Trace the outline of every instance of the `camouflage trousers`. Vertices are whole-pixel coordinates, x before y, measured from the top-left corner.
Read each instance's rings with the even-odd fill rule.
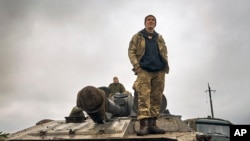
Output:
[[[163,93],[164,89],[165,81],[165,73],[164,71],[152,72],[148,72],[144,70],[142,70],[137,74],[137,78],[135,82],[134,87],[138,94],[138,114],[137,118],[138,120],[146,118],[156,117],[159,116],[160,111],[160,107]]]

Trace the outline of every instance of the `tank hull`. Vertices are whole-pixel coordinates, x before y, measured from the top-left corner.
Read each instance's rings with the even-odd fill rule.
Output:
[[[192,141],[196,140],[196,133],[183,122],[180,118],[180,116],[170,115],[166,116],[159,117],[157,121],[159,126],[167,131],[165,134],[155,135],[137,136],[136,132],[139,128],[139,124],[137,120],[133,118],[127,117],[118,117],[114,118],[110,121],[102,124],[97,124],[89,118],[80,123],[67,123],[63,120],[49,121],[49,122],[34,126],[12,134],[10,134],[7,140],[35,140],[39,141],[48,140],[89,140],[104,141],[127,140],[125,141],[131,140],[135,141],[136,140],[153,141],[151,140],[158,141]]]

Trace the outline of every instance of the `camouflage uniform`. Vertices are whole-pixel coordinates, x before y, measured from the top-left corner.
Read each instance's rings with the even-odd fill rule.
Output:
[[[165,42],[161,35],[158,35],[157,42],[160,55],[165,63],[165,67],[164,70],[160,71],[153,72],[149,72],[142,69],[141,68],[139,72],[134,72],[137,74],[137,78],[134,85],[135,90],[138,92],[138,119],[151,118],[156,117],[159,115],[161,100],[164,88],[165,80],[165,73],[169,72],[167,49]],[[145,52],[146,42],[145,44],[145,39],[142,34],[138,32],[138,33],[133,36],[130,42],[128,53],[130,61],[133,66],[133,70],[138,70],[136,69],[140,67],[139,63],[143,56]]]
[[[125,86],[124,88],[123,84],[119,83],[111,83],[109,86],[109,88],[112,94],[114,94],[118,92],[121,93],[125,92]]]

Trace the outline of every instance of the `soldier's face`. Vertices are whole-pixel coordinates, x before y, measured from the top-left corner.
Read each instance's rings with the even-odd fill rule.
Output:
[[[119,82],[118,78],[114,78],[113,81],[114,83],[118,83]]]
[[[145,26],[147,29],[154,29],[156,25],[156,21],[154,17],[149,17],[146,19]]]

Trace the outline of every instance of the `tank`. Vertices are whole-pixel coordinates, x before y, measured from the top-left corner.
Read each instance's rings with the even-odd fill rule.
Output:
[[[9,135],[7,140],[11,141],[20,140],[33,140],[37,141],[52,140],[68,140],[72,141],[77,140],[86,141],[84,140],[99,141],[135,141],[139,140],[148,141],[204,141],[204,138],[202,134],[197,132],[191,128],[182,120],[180,115],[171,114],[167,108],[167,101],[165,96],[163,95],[161,104],[160,115],[157,120],[157,125],[161,128],[167,131],[165,134],[151,134],[143,136],[137,136],[135,132],[139,130],[139,122],[137,119],[137,94],[135,91],[133,96],[131,93],[116,93],[110,98],[108,88],[104,87],[98,87],[98,92],[99,90],[103,93],[100,95],[81,95],[79,90],[78,97],[80,95],[84,104],[80,109],[78,101],[76,106],[72,108],[70,114],[60,120],[45,119],[38,122],[33,126]]]
[[[192,118],[184,120],[185,123],[190,127],[196,131],[199,132],[203,133],[204,140],[213,141],[230,141],[230,126],[234,124],[233,123],[227,120],[219,118],[215,118],[214,116],[213,107],[212,101],[211,94],[212,91],[215,92],[215,90],[211,90],[209,83],[208,84],[208,90],[205,90],[209,92],[210,104],[211,112],[211,116],[205,117]]]
[[[202,132],[210,141],[230,141],[230,125],[233,125],[233,123],[227,120],[219,118],[213,118],[209,116],[210,117],[198,118],[193,118],[184,120],[184,121],[187,125],[193,129],[198,132]]]

